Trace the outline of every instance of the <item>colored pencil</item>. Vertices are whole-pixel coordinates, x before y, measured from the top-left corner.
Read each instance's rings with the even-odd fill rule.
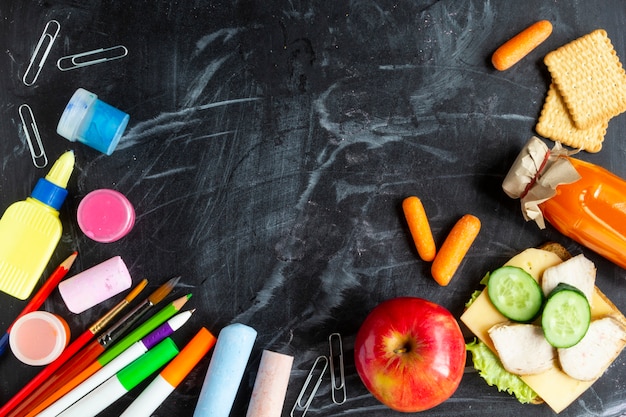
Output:
[[[53,393],[73,378],[105,351],[104,350],[123,335],[123,330],[137,323],[155,305],[162,301],[174,288],[181,277],[177,277],[169,280],[158,288],[143,301],[120,319],[112,326],[67,363],[44,382],[13,410],[15,411],[8,416],[21,415],[35,408]],[[148,281],[144,280],[138,286],[145,287]]]
[[[139,292],[132,290],[127,296],[102,317],[81,334],[78,338],[68,345],[61,355],[54,361],[48,365],[31,380],[6,403],[0,409],[0,417],[8,416],[16,407],[28,402],[24,400],[43,383],[47,380],[66,362],[83,348],[101,329],[105,327],[137,296]]]
[[[94,361],[90,366],[39,405],[26,416],[51,417],[56,416],[102,383],[145,353],[157,344],[183,326],[189,319],[195,310],[188,310],[173,317],[136,343],[132,345],[105,366],[101,365],[98,361]]]
[[[75,360],[65,366],[51,377],[50,379],[41,385],[39,389],[17,406],[8,417],[12,417],[23,416],[36,408],[43,402],[84,370],[97,359],[106,354],[106,349],[114,349],[123,342],[125,347],[118,351],[115,356],[138,340],[145,336],[157,327],[166,321],[179,311],[191,295],[182,297],[171,303],[158,312],[130,334],[111,347],[103,346],[96,342],[91,344],[85,349],[86,353],[77,356]],[[128,338],[132,335],[132,339]]]
[[[57,267],[35,295],[9,327],[4,335],[0,339],[0,356],[5,352],[9,342],[9,334],[13,325],[19,318],[28,313],[38,310],[58,284],[67,274],[74,262],[77,256],[77,252],[74,252]]]

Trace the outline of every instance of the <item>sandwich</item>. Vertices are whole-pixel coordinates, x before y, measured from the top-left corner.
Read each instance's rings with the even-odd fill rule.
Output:
[[[495,288],[497,282],[494,277],[497,270],[488,273],[481,282],[486,288],[476,291],[466,305],[461,320],[476,337],[473,341],[467,344],[467,349],[471,354],[474,367],[487,384],[509,393],[522,403],[538,404],[545,403],[558,413],[567,407],[596,381],[619,355],[626,344],[626,318],[595,285],[596,269],[592,262],[582,255],[572,256],[559,244],[549,244],[538,248],[529,248],[510,259],[503,267],[513,267],[532,277],[539,292],[538,312],[528,314],[529,319],[524,321],[512,320],[489,287],[490,277]],[[589,314],[576,322],[580,335],[574,339],[570,338],[575,331],[567,327],[566,338],[552,337],[550,325],[556,325],[556,334],[563,330],[562,318],[571,316],[572,312],[563,313],[558,308],[548,311],[548,305],[556,303],[558,293],[560,299],[565,299],[567,309],[573,300],[581,306],[580,311]]]

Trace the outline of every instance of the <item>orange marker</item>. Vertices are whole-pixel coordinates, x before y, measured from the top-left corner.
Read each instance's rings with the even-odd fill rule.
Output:
[[[204,326],[185,347],[161,372],[150,384],[131,404],[119,417],[150,417],[159,406],[174,390],[197,364],[209,351],[216,344],[216,339]]]
[[[503,71],[511,67],[518,62],[548,38],[552,32],[552,24],[546,20],[541,20],[533,24],[503,44],[496,50],[492,56],[492,63],[497,70]]]

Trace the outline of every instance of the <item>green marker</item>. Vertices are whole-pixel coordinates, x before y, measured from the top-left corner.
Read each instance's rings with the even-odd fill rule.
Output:
[[[166,321],[174,315],[177,314],[187,301],[191,298],[192,294],[188,294],[176,300],[175,300],[166,306],[125,337],[104,352],[97,360],[102,366],[104,366],[132,345],[141,339]]]
[[[179,350],[171,338],[166,338],[153,348],[134,361],[60,414],[65,417],[91,417],[95,416],[135,387],[168,362],[178,354]]]

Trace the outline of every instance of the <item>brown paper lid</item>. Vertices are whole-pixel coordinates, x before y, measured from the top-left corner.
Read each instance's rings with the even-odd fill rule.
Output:
[[[522,211],[526,220],[534,220],[541,229],[545,228],[545,222],[539,205],[554,196],[558,185],[572,183],[578,180],[580,176],[567,157],[578,152],[565,150],[558,141],[550,151],[545,143],[533,135],[526,144],[514,162],[503,182],[502,187],[505,193],[512,198],[520,198]]]

